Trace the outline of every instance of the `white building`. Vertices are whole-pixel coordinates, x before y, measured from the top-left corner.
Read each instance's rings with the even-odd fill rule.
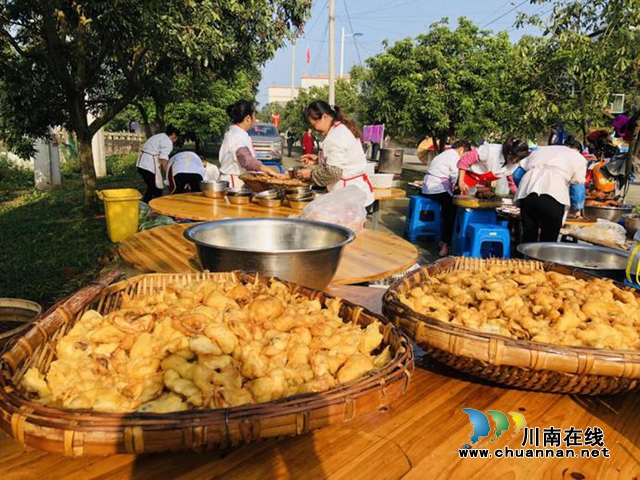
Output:
[[[268,87],[268,103],[278,103],[284,106],[289,101],[297,98],[299,89],[303,89],[307,90],[313,87],[317,87],[321,88],[329,85],[329,79],[328,75],[308,76],[304,75],[300,77],[300,87],[294,87],[292,90],[291,86],[287,86],[273,85]],[[350,76],[346,75],[341,78],[349,82]],[[336,80],[341,77],[336,76]]]

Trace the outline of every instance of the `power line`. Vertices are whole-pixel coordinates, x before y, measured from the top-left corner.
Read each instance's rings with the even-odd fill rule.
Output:
[[[346,0],[343,0],[343,2],[345,10],[351,31],[352,36],[354,44],[355,45],[359,63],[360,66],[362,66],[362,62],[358,45],[354,32],[353,26],[347,5],[347,4]]]
[[[510,1],[512,0],[507,0],[507,1],[489,14],[477,23],[480,25],[489,19],[503,8],[512,2]]]
[[[320,19],[323,18],[322,12],[326,9],[329,0],[326,0],[324,5],[320,10],[314,22],[308,31],[304,32],[305,36],[311,33],[311,32],[317,24]]]
[[[322,40],[317,52],[321,52],[325,42],[329,26],[328,16],[327,18],[327,22],[325,27],[324,32],[322,35]],[[309,73],[311,74],[311,72],[315,72],[315,67],[321,55],[318,53],[318,54],[315,59],[312,67]]]
[[[530,0],[524,0],[506,12],[488,23],[485,24],[480,26],[480,28],[485,28],[499,20],[518,8],[526,3],[529,3]]]

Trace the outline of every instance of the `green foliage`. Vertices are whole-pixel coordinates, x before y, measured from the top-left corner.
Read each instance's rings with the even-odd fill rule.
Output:
[[[17,165],[9,160],[6,153],[0,153],[0,201],[6,196],[8,192],[29,188],[33,187],[34,179],[33,171],[19,165]]]
[[[309,127],[304,117],[304,110],[312,101],[319,100],[328,101],[328,86],[323,87],[312,87],[307,91],[301,90],[297,98],[287,103],[281,115],[281,123],[280,130],[283,131],[290,129],[297,135],[301,135]],[[338,79],[335,84],[335,101],[337,106],[341,107],[346,117],[356,122],[360,122],[360,116],[361,100],[354,84],[342,79]]]
[[[105,218],[99,217],[84,218],[82,210],[83,185],[81,179],[66,179],[63,185],[48,192],[32,190],[11,201],[0,203],[0,231],[11,233],[7,235],[0,235],[0,263],[3,267],[3,272],[0,276],[0,291],[4,296],[30,299],[47,306],[78,289],[101,270],[114,256],[113,247],[107,236]],[[109,177],[98,180],[98,188],[137,188],[141,190],[145,187],[131,164],[136,162],[133,155],[118,157],[109,157],[107,161]]]
[[[510,117],[514,100],[518,97],[520,87],[514,80],[512,69],[516,57],[515,49],[505,32],[494,34],[481,30],[463,16],[455,29],[451,29],[446,18],[432,25],[427,33],[412,39],[405,39],[385,48],[383,53],[367,59],[367,69],[355,69],[351,74],[362,94],[362,115],[366,123],[384,123],[392,135],[422,137],[427,135],[445,139],[451,135],[474,139],[480,136],[501,136],[511,131],[512,125]]]
[[[549,4],[553,9],[545,19],[535,15],[521,15],[517,24],[531,23],[542,28],[544,37],[530,43],[529,55],[535,68],[530,69],[530,79],[538,100],[529,109],[540,119],[546,119],[547,125],[562,120],[572,131],[586,134],[589,122],[604,124],[602,110],[607,104],[612,93],[625,93],[632,97],[638,90],[639,83],[640,37],[637,27],[640,22],[640,3],[634,0],[592,0],[588,1],[564,0],[530,0],[534,4]]]
[[[86,0],[34,1],[0,0],[0,70],[3,74],[0,84],[0,120],[0,134],[12,147],[24,142],[25,137],[45,136],[50,126],[61,125],[75,132],[79,141],[85,191],[84,202],[88,212],[94,199],[95,177],[91,161],[90,141],[93,135],[129,104],[151,96],[158,106],[159,120],[163,121],[164,108],[172,99],[172,84],[176,75],[208,73],[219,78],[229,78],[241,71],[251,71],[273,56],[285,39],[299,29],[310,12],[311,0],[222,0],[146,2],[135,0]],[[89,123],[88,112],[96,117]]]

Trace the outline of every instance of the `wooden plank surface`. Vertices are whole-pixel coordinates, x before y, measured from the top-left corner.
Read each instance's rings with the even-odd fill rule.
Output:
[[[418,251],[414,245],[393,234],[364,229],[358,233],[354,242],[346,246],[332,284],[352,284],[373,281],[404,271],[413,265],[418,260]],[[195,246],[183,237],[183,231],[192,224],[183,224],[179,225],[166,226],[140,232],[119,244],[119,254],[127,264],[143,272],[174,273],[189,271],[200,271],[202,268],[197,257]]]
[[[240,446],[221,452],[182,452],[146,456],[123,455],[107,457],[73,459],[38,451],[18,444],[5,433],[0,431],[0,476],[3,480],[33,478],[44,479],[75,479],[82,480],[100,478],[128,479],[167,478],[196,479],[222,477],[231,479],[312,478],[356,479],[363,478],[387,479],[468,478],[485,480],[489,478],[598,479],[636,479],[640,471],[640,395],[634,394],[597,398],[547,394],[503,388],[480,382],[434,363],[417,348],[417,367],[407,393],[386,412],[375,412],[338,426],[325,428],[299,437],[276,439]],[[572,426],[578,429],[599,426],[604,432],[604,441],[611,458],[583,459],[517,458],[460,459],[457,451],[470,435],[471,427],[463,408],[473,408],[479,410],[520,411],[525,417],[529,427],[568,429]],[[330,293],[379,310],[383,290],[363,287],[333,286]],[[522,434],[511,437],[507,434],[489,446],[493,449],[500,447],[521,448]]]
[[[399,188],[380,189],[374,188],[374,196],[375,200],[386,200],[406,197],[405,191]]]
[[[182,194],[168,195],[151,200],[149,205],[152,210],[157,213],[174,217],[203,221],[210,221],[228,218],[286,218],[292,215],[298,216],[302,210],[296,210],[284,205],[280,207],[271,208],[263,207],[254,202],[247,205],[232,205],[224,198],[218,199],[208,198],[200,193],[186,193]],[[390,189],[374,189],[375,200],[384,200],[405,197],[405,192],[397,188]]]

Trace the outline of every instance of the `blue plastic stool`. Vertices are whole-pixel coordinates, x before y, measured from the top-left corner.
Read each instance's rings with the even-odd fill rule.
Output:
[[[428,236],[435,237],[438,241],[441,236],[441,206],[435,201],[421,195],[415,195],[410,197],[409,209],[407,213],[405,228],[405,236],[414,244],[419,236]]]
[[[495,209],[471,209],[459,207],[457,209],[452,242],[452,253],[455,255],[469,256],[470,250],[470,246],[468,243],[468,228],[473,223],[478,223],[498,225],[498,218]]]
[[[284,173],[284,169],[280,163],[275,161],[262,161],[262,164],[266,166],[274,166],[278,168],[279,172],[280,173]]]
[[[509,229],[501,225],[477,223],[472,223],[468,229],[468,238],[470,249],[468,256],[475,258],[486,258],[491,257],[510,258],[510,234]],[[501,245],[501,254],[496,253],[496,245]]]

